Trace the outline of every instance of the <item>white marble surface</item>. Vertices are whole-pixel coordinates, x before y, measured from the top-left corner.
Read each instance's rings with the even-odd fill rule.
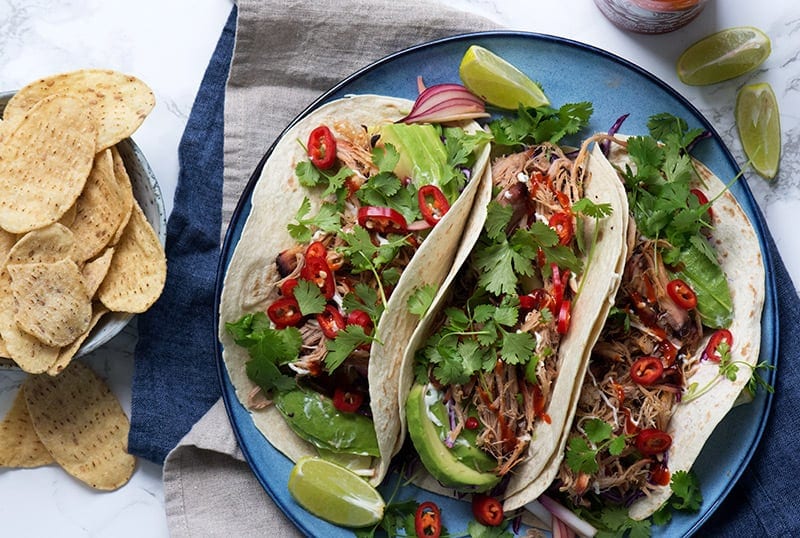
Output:
[[[771,0],[767,3],[712,0],[700,18],[678,32],[660,36],[643,36],[621,32],[603,18],[590,0],[437,0],[443,3],[484,15],[509,28],[559,35],[601,47],[639,64],[683,93],[710,119],[741,164],[745,162],[733,122],[733,106],[737,89],[746,82],[767,81],[773,86],[781,108],[784,153],[778,178],[770,184],[753,175],[749,182],[796,284],[800,282],[800,243],[792,232],[800,206],[800,36],[800,5],[793,0]],[[14,89],[38,77],[82,67],[108,67],[139,76],[154,89],[158,105],[134,137],[147,156],[161,184],[167,209],[171,211],[178,170],[177,146],[203,72],[231,7],[231,0],[142,0],[134,3],[121,0],[0,0],[0,91]],[[23,537],[54,535],[65,537],[167,537],[160,467],[141,460],[130,483],[113,493],[91,491],[54,466],[28,470],[0,470],[0,535]],[[674,61],[687,44],[717,29],[741,25],[758,26],[772,38],[773,53],[757,72],[713,87],[693,88],[680,84],[674,72]],[[91,365],[108,380],[128,412],[130,408],[130,382],[133,370],[132,355],[136,337],[135,323],[88,359]],[[4,414],[25,374],[15,371],[0,371],[0,414]]]

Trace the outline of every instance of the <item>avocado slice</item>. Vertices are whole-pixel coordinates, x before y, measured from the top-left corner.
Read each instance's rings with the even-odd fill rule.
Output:
[[[500,477],[490,472],[481,472],[459,461],[453,452],[445,446],[439,437],[437,429],[428,416],[425,395],[427,385],[415,384],[408,395],[406,412],[409,434],[423,464],[433,477],[446,487],[451,487],[460,491],[481,492],[487,491],[497,485],[500,481]]]
[[[458,461],[469,467],[482,472],[488,472],[497,467],[497,460],[478,447],[476,443],[478,435],[478,430],[474,430],[462,429],[453,447],[449,448]],[[449,433],[448,424],[448,414],[445,405],[442,401],[438,400],[429,404],[428,412],[434,415],[441,425],[437,425],[435,421],[433,423],[436,429],[438,438],[441,440]]]

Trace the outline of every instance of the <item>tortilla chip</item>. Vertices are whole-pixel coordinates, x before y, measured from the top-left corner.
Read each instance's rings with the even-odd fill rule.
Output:
[[[124,200],[120,197],[118,184],[115,175],[111,150],[105,150],[97,155],[83,191],[76,203],[76,217],[70,228],[75,235],[75,243],[72,256],[77,263],[81,263],[94,257],[109,244],[129,211]]]
[[[59,223],[54,223],[46,227],[29,232],[23,236],[13,245],[8,254],[7,264],[38,263],[52,263],[69,257],[75,242],[72,230]]]
[[[7,266],[11,279],[11,288],[15,304],[15,320],[22,330],[34,336],[46,345],[58,347],[70,344],[87,329],[91,321],[91,298],[87,295],[80,270],[71,258],[52,263],[39,263],[17,264]]]
[[[81,335],[71,344],[61,349],[55,362],[48,368],[47,373],[52,376],[60,374],[70,363],[77,353],[83,343],[88,337],[93,329],[104,315],[108,313],[107,309],[101,305],[98,305],[94,308],[91,322],[87,330]]]
[[[110,242],[111,245],[116,245],[121,237],[130,218],[135,200],[133,193],[131,180],[125,167],[124,162],[116,146],[111,148],[113,164],[114,176],[116,183],[117,193],[122,201],[125,213],[119,224],[119,226]]]
[[[94,159],[96,129],[94,120],[80,99],[63,95],[54,95],[38,103],[25,115],[17,129],[6,138],[0,148],[0,226],[9,232],[22,233],[45,226],[59,220],[75,201],[83,189]]]
[[[71,475],[94,488],[102,490],[113,490],[125,484],[131,478],[135,465],[135,458],[127,452],[127,441],[130,424],[119,402],[106,383],[81,361],[75,361],[55,377],[46,375],[30,376],[23,385],[25,397],[34,428],[41,441],[56,461]]]
[[[0,425],[0,467],[29,468],[50,464],[54,461],[34,430],[22,389],[17,392],[12,405]]]
[[[4,266],[6,258],[11,250],[16,241],[16,235],[6,231],[0,228],[0,267]]]
[[[128,137],[138,128],[155,105],[155,98],[151,89],[143,82],[135,77],[111,70],[85,69],[43,78],[22,88],[9,100],[4,113],[4,119],[9,120],[22,115],[41,100],[58,93],[68,94],[81,98],[97,121],[98,129],[96,135],[97,152],[107,148]]]
[[[0,336],[3,340],[6,350],[7,357],[11,359],[24,371],[37,374],[44,372],[56,361],[60,348],[45,345],[36,338],[22,331],[17,324],[14,313],[14,301],[10,289],[10,281],[7,285],[0,282]],[[0,281],[8,277],[8,273],[4,272],[0,275]]]
[[[164,287],[166,276],[166,255],[153,229],[147,221],[139,205],[134,203],[131,217],[119,242],[116,246],[108,273],[99,288],[97,296],[106,307],[115,312],[141,313],[147,310],[159,297]]]
[[[63,225],[69,228],[73,223],[75,219],[77,211],[76,204],[73,204],[64,214],[59,220],[58,222]]]
[[[103,254],[95,259],[86,263],[82,269],[82,275],[85,290],[89,297],[94,297],[99,287],[109,271],[114,252],[114,248],[107,248]]]

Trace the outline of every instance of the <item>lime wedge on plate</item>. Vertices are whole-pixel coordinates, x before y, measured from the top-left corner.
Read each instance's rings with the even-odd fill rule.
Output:
[[[347,468],[317,457],[303,457],[297,461],[290,474],[288,485],[289,492],[303,508],[322,519],[341,526],[356,528],[374,525],[382,519],[385,507],[385,503],[379,492],[365,480]]]
[[[779,165],[781,148],[780,116],[776,97],[769,83],[756,83],[743,86],[738,93],[735,108],[735,119],[743,149],[757,172],[766,179],[771,179],[775,177]]]
[[[681,81],[689,85],[708,85],[731,79],[754,69],[768,57],[771,51],[770,38],[760,30],[753,27],[733,27],[712,34],[692,44],[682,53],[677,62],[677,72]]]
[[[489,104],[503,109],[516,110],[521,103],[526,107],[535,107],[549,105],[549,101],[539,86],[517,68],[502,58],[490,51],[477,45],[471,45],[463,56],[459,69],[459,75],[465,87]]]

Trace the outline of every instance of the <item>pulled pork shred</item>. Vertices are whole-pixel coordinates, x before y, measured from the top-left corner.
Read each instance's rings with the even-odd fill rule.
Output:
[[[455,421],[449,439],[453,442],[465,424],[466,409],[472,406],[476,408],[483,428],[477,439],[477,445],[498,460],[494,472],[500,476],[505,475],[528,457],[532,433],[537,420],[550,421],[543,409],[547,409],[552,386],[558,373],[558,349],[560,338],[553,320],[546,321],[535,308],[521,322],[519,330],[534,333],[537,343],[534,355],[539,357],[536,372],[536,384],[529,382],[526,378],[524,365],[509,365],[498,359],[493,372],[481,372],[467,384],[451,386],[445,393],[444,402],[451,402]],[[570,206],[583,196],[582,182],[573,173],[573,161],[556,145],[545,143],[498,159],[492,165],[493,180],[500,189],[497,201],[515,206],[512,228],[529,227],[535,219],[548,219],[555,213],[565,211],[565,199]],[[555,286],[549,277],[542,284],[550,294]]]

